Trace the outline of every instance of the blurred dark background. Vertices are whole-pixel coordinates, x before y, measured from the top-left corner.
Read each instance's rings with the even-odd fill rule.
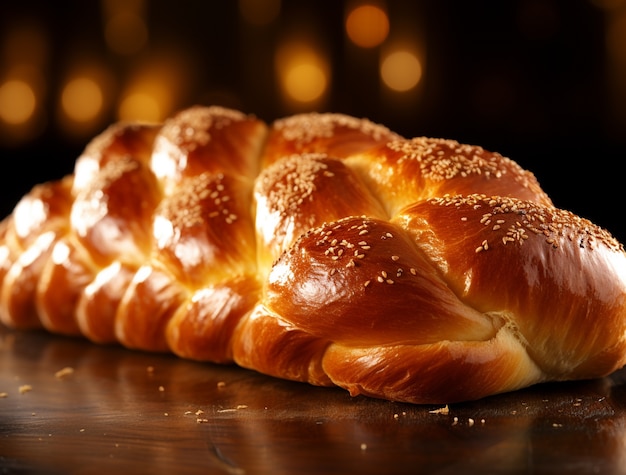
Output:
[[[0,213],[5,216],[34,184],[71,173],[74,161],[89,140],[113,121],[134,119],[161,121],[176,111],[193,104],[219,104],[255,114],[268,122],[301,111],[333,111],[371,119],[409,137],[422,135],[455,139],[504,154],[534,172],[557,206],[568,209],[601,225],[625,243],[626,229],[622,215],[624,179],[621,166],[626,159],[626,0],[561,0],[467,1],[437,0],[396,1],[180,0],[140,0],[62,1],[23,0],[4,2],[0,19]]]

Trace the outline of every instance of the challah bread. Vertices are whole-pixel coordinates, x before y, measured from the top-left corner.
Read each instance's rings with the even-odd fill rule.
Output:
[[[148,351],[167,351],[188,359],[238,365],[281,378],[348,389],[349,393],[414,403],[447,403],[476,399],[546,381],[602,377],[626,364],[626,254],[621,244],[591,222],[555,207],[532,174],[504,156],[450,140],[423,138],[406,139],[375,123],[339,114],[302,114],[267,124],[254,117],[221,107],[196,107],[182,111],[161,125],[119,124],[109,128],[87,146],[70,177],[35,186],[0,225],[0,319],[5,325],[22,329],[37,328]]]

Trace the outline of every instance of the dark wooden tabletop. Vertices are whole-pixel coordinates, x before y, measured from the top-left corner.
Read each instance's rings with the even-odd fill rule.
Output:
[[[420,406],[349,396],[345,391],[283,381],[235,367],[202,364],[173,357],[94,345],[85,341],[37,333],[19,333],[0,328],[0,474],[92,474],[105,473],[162,474],[212,473],[219,474],[433,474],[502,474],[506,473],[607,474],[626,473],[626,371],[601,380],[543,385],[474,402],[444,406]]]

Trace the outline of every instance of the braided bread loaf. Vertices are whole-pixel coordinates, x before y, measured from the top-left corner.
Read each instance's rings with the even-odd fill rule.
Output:
[[[626,253],[614,238],[585,219],[555,208],[533,175],[502,155],[449,140],[421,138],[405,139],[379,125],[338,114],[304,114],[277,121],[270,126],[252,116],[219,107],[193,107],[160,125],[122,124],[112,126],[88,145],[68,177],[33,187],[0,226],[0,319],[5,325],[22,329],[38,328],[143,350],[169,352],[189,359],[238,365],[281,378],[344,388],[351,393],[414,403],[446,403],[475,399],[545,381],[601,377],[626,364]]]

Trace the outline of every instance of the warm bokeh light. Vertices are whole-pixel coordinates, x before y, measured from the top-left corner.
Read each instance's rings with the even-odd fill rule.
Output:
[[[417,86],[422,76],[422,65],[418,57],[409,51],[405,50],[396,50],[384,56],[381,62],[380,71],[381,77],[385,85],[389,88],[395,91],[402,92],[410,90]]]
[[[258,25],[267,25],[277,18],[280,13],[281,5],[281,0],[239,0],[239,10],[240,14],[245,21],[251,24]]]
[[[276,63],[279,80],[284,95],[291,101],[298,103],[312,104],[322,99],[328,88],[329,80],[329,73],[326,61],[322,55],[306,43],[289,42],[279,49],[276,56]]]
[[[86,122],[94,120],[102,111],[103,101],[103,93],[101,87],[95,80],[88,77],[78,77],[69,81],[63,89],[61,97],[61,103],[65,114],[71,119],[78,122]]]
[[[34,19],[21,19],[0,30],[0,144],[5,145],[18,146],[26,141],[31,140],[41,133],[46,124],[45,109],[46,97],[49,91],[45,76],[49,62],[49,39],[41,23]]]
[[[7,81],[0,86],[0,118],[5,122],[14,125],[22,124],[28,121],[34,113],[36,105],[36,98],[35,93],[30,85],[21,80],[14,79]]]
[[[127,121],[159,122],[163,120],[165,114],[161,107],[159,100],[153,95],[138,90],[127,95],[122,101],[118,110],[118,116],[120,120]]]
[[[284,81],[285,87],[289,95],[298,102],[309,102],[314,101],[321,97],[325,90],[327,85],[326,77],[322,69],[316,63],[304,61],[300,63],[294,63],[285,73]]]
[[[106,66],[81,56],[75,56],[67,60],[71,65],[60,82],[61,88],[54,91],[56,103],[56,112],[55,123],[63,132],[67,136],[73,139],[82,140],[100,130],[109,120],[107,115],[110,109],[112,97],[115,93],[116,78]]]
[[[364,48],[370,48],[380,45],[386,38],[389,32],[389,20],[386,12],[379,6],[369,4],[365,4],[356,7],[349,12],[346,19],[345,26],[346,32],[351,41],[357,45]]]
[[[133,71],[129,75],[118,97],[116,112],[118,120],[131,121],[162,122],[178,108],[182,102],[189,100],[197,100],[194,96],[190,99],[185,96],[189,90],[193,89],[195,77],[191,72],[194,65],[183,49],[172,45],[168,50],[162,50],[144,61],[135,63]]]

